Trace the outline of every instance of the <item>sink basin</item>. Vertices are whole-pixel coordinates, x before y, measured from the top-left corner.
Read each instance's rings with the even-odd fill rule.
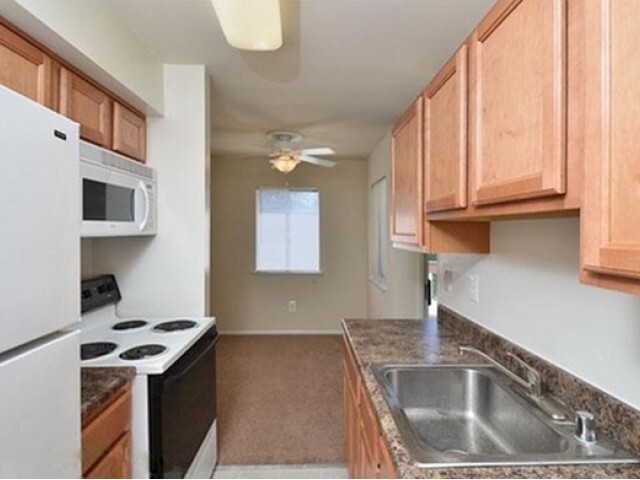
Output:
[[[401,434],[417,464],[424,467],[557,464],[586,463],[625,463],[638,462],[637,458],[618,448],[606,439],[600,439],[594,444],[582,444],[573,435],[573,423],[553,421],[535,405],[513,390],[507,377],[492,367],[484,366],[458,366],[376,365],[373,370]]]

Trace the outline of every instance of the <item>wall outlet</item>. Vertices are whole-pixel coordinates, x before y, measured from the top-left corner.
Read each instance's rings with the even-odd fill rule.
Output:
[[[478,274],[471,274],[468,276],[469,284],[469,299],[475,303],[479,303],[480,293],[480,280]]]
[[[295,300],[290,300],[288,303],[288,310],[291,314],[292,313],[296,312],[297,305]]]

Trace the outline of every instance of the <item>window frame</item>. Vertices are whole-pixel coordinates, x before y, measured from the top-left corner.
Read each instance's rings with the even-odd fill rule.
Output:
[[[318,188],[312,187],[258,187],[255,192],[254,213],[255,222],[254,223],[255,232],[254,239],[254,268],[253,272],[256,274],[277,275],[321,275],[324,273],[322,267],[322,197]],[[260,191],[276,191],[299,192],[310,192],[317,193],[318,197],[318,270],[278,269],[259,269],[257,264],[258,258],[259,215]]]
[[[369,278],[371,282],[384,291],[387,291],[389,268],[389,212],[388,181],[386,176],[382,176],[370,185],[371,205],[371,210],[372,226],[371,224],[372,243]],[[384,199],[384,211],[376,211],[376,207],[379,203],[378,198]],[[377,189],[382,189],[382,192],[378,192]],[[386,218],[386,229],[384,228]],[[381,203],[380,210],[383,210]],[[383,267],[378,269],[379,265]]]

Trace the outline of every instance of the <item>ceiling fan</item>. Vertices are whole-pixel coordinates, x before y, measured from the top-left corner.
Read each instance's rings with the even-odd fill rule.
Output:
[[[299,163],[302,162],[324,167],[332,167],[336,165],[335,161],[319,158],[318,155],[322,156],[327,155],[335,155],[335,151],[329,147],[307,148],[299,148],[299,145],[303,138],[300,133],[288,131],[273,131],[267,133],[267,137],[271,142],[273,146],[273,151],[269,154],[270,162],[273,168],[283,173],[287,174],[294,170]]]

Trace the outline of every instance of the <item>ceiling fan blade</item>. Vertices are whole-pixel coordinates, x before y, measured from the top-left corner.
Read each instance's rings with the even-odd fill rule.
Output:
[[[299,156],[299,159],[304,162],[324,167],[334,167],[337,163],[337,162],[316,157],[304,154]]]
[[[336,153],[334,150],[328,147],[320,147],[318,148],[309,148],[301,149],[301,153],[305,155],[335,155]]]

